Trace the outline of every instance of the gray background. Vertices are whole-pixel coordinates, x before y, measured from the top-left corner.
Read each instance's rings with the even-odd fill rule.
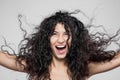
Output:
[[[26,15],[21,19],[23,21],[23,25],[27,30],[31,32],[32,31],[32,27],[28,27],[33,24],[38,25],[42,19],[48,16],[56,11],[61,10],[74,11],[75,9],[79,9],[81,10],[90,18],[94,16],[95,19],[94,19],[93,23],[96,25],[103,25],[107,31],[108,33],[113,34],[119,28],[120,24],[120,0],[0,0],[0,45],[4,44],[2,36],[3,36],[6,38],[7,42],[12,43],[10,44],[17,52],[17,46],[19,42],[22,38],[23,33],[20,31],[19,26],[18,17],[17,19],[18,14]],[[27,75],[24,73],[19,72],[11,70],[8,69],[1,66],[0,67],[0,80],[26,80]],[[119,80],[120,78],[120,68],[116,68],[116,69],[103,73],[93,76],[88,80]],[[77,14],[77,17],[81,19],[85,24],[89,23],[89,20],[84,16],[80,14]],[[28,25],[25,23],[24,23],[26,20],[30,25]],[[115,46],[110,47],[113,48],[115,48]]]

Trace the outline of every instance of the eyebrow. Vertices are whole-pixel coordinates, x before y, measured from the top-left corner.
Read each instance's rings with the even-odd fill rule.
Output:
[[[55,30],[54,30],[53,32],[60,32]],[[63,31],[66,32],[68,31]]]
[[[53,31],[53,34],[55,32],[56,33],[60,33],[57,31]],[[62,33],[71,33],[66,31],[64,32]]]

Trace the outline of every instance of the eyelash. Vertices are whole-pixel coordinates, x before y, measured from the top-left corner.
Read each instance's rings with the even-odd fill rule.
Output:
[[[65,32],[65,35],[70,35],[70,33]]]
[[[56,35],[58,33],[54,32],[53,31],[52,35]]]

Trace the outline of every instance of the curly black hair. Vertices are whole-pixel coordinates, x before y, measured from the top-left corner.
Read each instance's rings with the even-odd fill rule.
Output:
[[[27,65],[25,68],[26,72],[27,70],[29,74],[29,80],[43,80],[50,79],[49,67],[52,61],[52,51],[50,45],[50,37],[54,30],[56,25],[59,23],[63,24],[65,28],[65,30],[69,33],[71,30],[72,38],[71,46],[69,46],[69,51],[66,57],[66,63],[68,67],[68,74],[72,80],[83,80],[84,77],[89,75],[89,71],[88,66],[89,62],[97,62],[108,61],[112,59],[114,57],[115,51],[111,50],[112,51],[107,51],[105,50],[107,46],[112,40],[110,40],[114,37],[110,37],[107,39],[103,39],[105,38],[97,36],[94,34],[90,34],[88,30],[80,20],[73,16],[71,15],[75,13],[71,13],[63,11],[59,11],[54,14],[44,19],[38,27],[37,30],[37,32],[33,33],[30,37],[23,39],[28,42],[25,43],[27,44],[23,44],[20,49],[19,54],[17,57],[18,63],[19,61],[22,66],[21,60],[25,60]]]

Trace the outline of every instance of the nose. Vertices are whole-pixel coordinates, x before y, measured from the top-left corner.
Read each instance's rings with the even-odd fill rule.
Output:
[[[58,38],[57,42],[60,43],[64,43],[65,41],[65,39],[63,35],[60,35]]]

